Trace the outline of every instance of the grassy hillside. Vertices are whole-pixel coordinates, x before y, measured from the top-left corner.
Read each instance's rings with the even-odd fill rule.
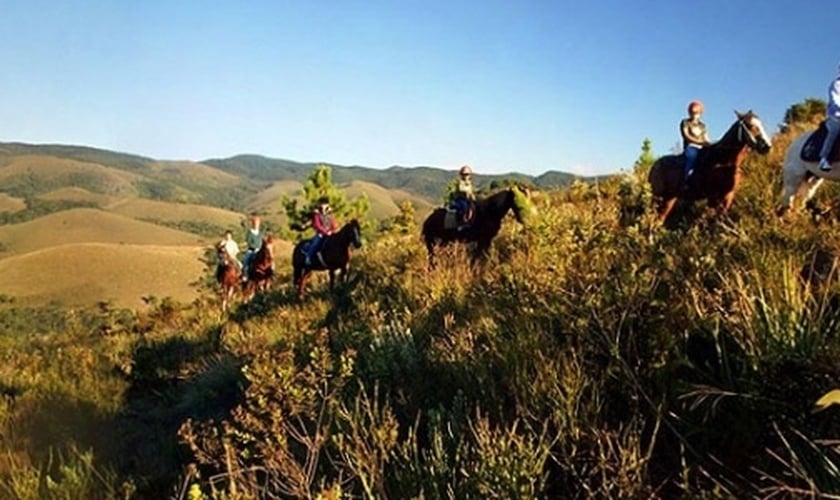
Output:
[[[21,210],[26,207],[25,201],[23,199],[11,196],[4,193],[0,193],[0,212],[13,212]]]
[[[187,231],[191,224],[196,225],[200,223],[216,230],[205,236],[221,236],[226,229],[235,229],[241,227],[245,214],[204,205],[176,203],[134,198],[118,200],[106,206],[107,211],[140,220],[160,223],[166,225],[181,226]]]
[[[816,224],[802,213],[782,222],[772,218],[781,179],[778,163],[790,138],[781,136],[768,157],[749,156],[746,177],[729,218],[715,219],[698,207],[685,209],[683,224],[671,232],[655,222],[643,170],[624,178],[543,193],[534,200],[539,213],[520,226],[508,217],[487,262],[470,268],[463,248],[445,251],[437,268],[430,270],[416,230],[381,234],[352,256],[350,279],[330,294],[321,274],[300,304],[293,299],[288,263],[278,265],[276,287],[249,304],[238,304],[222,319],[208,269],[198,273],[205,286],[198,303],[187,305],[160,299],[144,310],[75,310],[4,308],[1,312],[0,363],[0,492],[9,497],[168,497],[191,497],[540,498],[757,498],[826,497],[840,495],[840,457],[834,444],[840,435],[837,405],[815,412],[814,403],[840,381],[840,278],[836,272],[840,251],[835,212],[825,214],[828,224]]]
[[[164,227],[95,209],[81,208],[54,213],[25,223],[0,226],[0,241],[9,252],[19,254],[64,244],[93,242],[125,244],[194,245],[207,241],[196,235]]]
[[[284,213],[282,205],[282,200],[284,196],[295,197],[301,192],[302,186],[301,182],[290,180],[274,182],[251,198],[248,204],[248,211],[254,211],[265,214],[277,215]]]
[[[41,156],[18,156],[9,159],[8,163],[0,167],[0,179],[3,191],[14,196],[25,197],[41,194],[60,188],[69,186],[78,187],[97,193],[130,196],[136,194],[134,184],[141,178],[135,174],[96,164],[61,158],[39,155]]]
[[[64,201],[89,203],[99,207],[105,207],[114,202],[117,198],[113,196],[99,193],[94,193],[83,188],[74,186],[63,187],[40,195],[37,197],[44,200],[57,201]]]
[[[101,301],[110,301],[118,307],[141,308],[144,304],[142,297],[151,295],[189,302],[199,295],[192,284],[203,269],[203,247],[89,243],[80,243],[56,246],[0,260],[0,294],[14,297],[17,305],[43,305],[54,301],[69,307],[89,306]]]
[[[360,196],[364,194],[368,197],[370,204],[370,209],[369,216],[375,219],[381,220],[394,216],[399,213],[399,204],[403,201],[409,201],[414,205],[416,214],[425,216],[432,208],[432,204],[428,201],[418,196],[410,194],[404,191],[388,189],[373,183],[362,181],[353,181],[341,187],[350,199]]]

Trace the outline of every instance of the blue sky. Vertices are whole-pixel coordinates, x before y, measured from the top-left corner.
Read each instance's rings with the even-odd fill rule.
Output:
[[[301,161],[317,161],[384,168],[393,165],[455,168],[467,162],[479,173],[569,171],[584,174],[612,173],[631,167],[646,136],[652,139],[655,153],[667,154],[679,140],[677,125],[691,99],[703,99],[711,137],[718,138],[734,120],[733,110],[754,109],[773,132],[788,106],[809,97],[823,98],[840,62],[840,39],[824,16],[837,11],[837,0],[708,0],[690,3],[675,0],[503,1],[244,1],[0,1],[0,141],[83,144],[164,159],[200,160],[250,153]]]

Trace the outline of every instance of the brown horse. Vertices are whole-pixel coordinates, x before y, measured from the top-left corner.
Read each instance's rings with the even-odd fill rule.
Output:
[[[472,255],[473,262],[486,255],[493,240],[500,230],[503,218],[509,211],[513,211],[514,215],[518,222],[523,223],[523,215],[520,208],[515,202],[515,189],[528,196],[527,188],[513,187],[494,194],[476,202],[471,225],[460,231],[455,227],[447,227],[445,223],[447,208],[436,208],[425,220],[422,227],[422,235],[428,251],[430,268],[435,266],[434,255],[436,247],[446,245],[454,242],[475,243]]]
[[[293,281],[296,288],[298,300],[303,298],[306,280],[311,272],[327,270],[329,272],[330,290],[334,287],[336,270],[341,270],[341,280],[346,280],[348,266],[350,258],[350,247],[360,248],[362,244],[360,224],[355,218],[345,225],[335,234],[325,237],[320,250],[309,267],[305,265],[305,254],[304,249],[306,245],[310,244],[310,240],[300,242],[294,247],[292,259],[294,274]]]
[[[717,210],[719,214],[725,213],[731,205],[741,177],[740,165],[745,157],[748,147],[762,154],[767,154],[771,148],[771,143],[758,116],[751,111],[743,113],[735,111],[737,119],[719,141],[701,150],[697,159],[693,175],[685,187],[683,169],[684,159],[683,155],[670,155],[662,157],[655,162],[651,169],[648,177],[657,206],[660,221],[665,222],[671,213],[678,199],[690,202],[706,199],[709,207]]]
[[[216,277],[218,284],[219,282],[222,304],[222,313],[226,312],[229,304],[233,297],[238,287],[240,280],[240,275],[239,268],[233,258],[226,252],[221,250],[218,252],[221,263],[217,268]]]
[[[261,246],[254,256],[248,268],[247,274],[248,280],[243,286],[243,294],[246,301],[252,299],[256,292],[261,292],[267,290],[274,275],[274,260],[273,237],[270,235],[264,238]]]

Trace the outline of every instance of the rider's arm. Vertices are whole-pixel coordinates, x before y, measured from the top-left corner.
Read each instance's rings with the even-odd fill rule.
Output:
[[[681,121],[680,128],[681,134],[685,142],[689,144],[704,145],[708,144],[709,142],[705,132],[699,137],[693,134],[692,129],[691,122],[687,119]]]
[[[840,112],[840,76],[834,80],[829,90],[829,99],[828,108],[830,115],[833,111],[833,116],[837,117]]]

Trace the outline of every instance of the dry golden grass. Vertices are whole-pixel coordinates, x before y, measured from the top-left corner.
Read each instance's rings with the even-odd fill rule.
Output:
[[[186,180],[197,181],[203,185],[218,186],[230,186],[239,184],[241,180],[237,176],[211,166],[205,164],[186,161],[158,161],[149,164],[149,168],[153,171],[159,172]]]
[[[267,213],[276,214],[283,213],[282,200],[284,196],[294,197],[300,193],[302,186],[300,182],[292,180],[287,180],[274,183],[269,187],[256,194],[248,204],[248,209],[252,211],[258,211],[262,213]]]
[[[4,193],[0,193],[0,212],[15,212],[26,208],[26,205],[23,199],[10,196]]]
[[[188,221],[205,222],[224,227],[234,229],[240,226],[246,215],[219,208],[203,205],[176,203],[137,198],[122,198],[104,207],[110,212],[130,217],[136,219],[154,219],[169,222]]]
[[[182,301],[189,301],[198,296],[197,292],[190,284],[201,276],[204,264],[200,261],[203,251],[202,246],[177,246],[89,243],[78,243],[58,246],[0,260],[0,293],[14,296],[19,304],[41,305],[54,301],[70,306],[90,305],[107,300],[124,307],[142,307],[142,296],[170,297]]]
[[[10,253],[20,254],[64,244],[93,242],[106,243],[179,245],[194,245],[207,243],[194,234],[168,228],[95,209],[79,208],[51,214],[28,222],[0,227],[0,240]]]
[[[0,167],[0,180],[23,175],[31,175],[46,181],[60,179],[72,174],[91,176],[99,180],[97,181],[107,193],[129,195],[136,193],[132,183],[142,178],[132,173],[107,167],[101,165],[47,156],[17,156],[7,165]]]
[[[39,198],[47,200],[56,201],[89,202],[94,203],[102,207],[104,207],[114,202],[114,197],[108,195],[91,192],[83,188],[78,187],[68,186],[40,195]]]
[[[399,204],[406,200],[410,201],[414,206],[416,214],[426,214],[433,208],[431,203],[419,197],[401,190],[389,189],[374,183],[363,181],[353,181],[342,187],[350,200],[366,193],[370,203],[370,209],[369,216],[373,218],[382,219],[394,216],[399,213]]]

